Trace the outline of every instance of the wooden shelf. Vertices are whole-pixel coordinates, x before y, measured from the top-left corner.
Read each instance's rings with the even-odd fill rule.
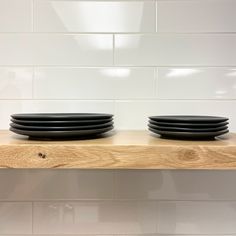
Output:
[[[8,131],[0,131],[0,168],[76,168],[99,169],[236,169],[236,134],[230,134],[223,136],[215,141],[185,141],[161,139],[157,136],[151,134],[147,131],[118,131],[98,139],[88,140],[64,141],[42,141],[30,140],[25,137],[13,134]]]

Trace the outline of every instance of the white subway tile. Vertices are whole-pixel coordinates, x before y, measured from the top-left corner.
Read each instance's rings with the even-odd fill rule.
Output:
[[[0,234],[31,234],[32,232],[32,204],[30,203],[16,202],[12,203],[6,202],[1,202],[0,205]]]
[[[147,129],[148,119],[149,116],[158,115],[208,115],[225,116],[229,118],[229,125],[230,131],[235,132],[236,130],[236,120],[235,111],[236,101],[232,100],[233,101],[226,100],[222,101],[206,100],[168,100],[163,100],[161,101],[116,101],[115,106],[115,124],[117,129]]]
[[[110,65],[112,62],[112,35],[95,35],[51,34],[29,34],[0,34],[0,64],[3,65]]]
[[[32,98],[32,87],[33,73],[33,69],[29,68],[13,67],[0,67],[0,99],[20,99],[18,98],[25,99]]]
[[[202,171],[176,170],[172,171],[164,170],[134,170],[136,171],[128,170],[117,170],[115,173],[115,199],[122,199],[165,200],[216,200],[236,200],[236,189],[232,188],[236,175],[235,171]]]
[[[158,82],[157,86],[158,90],[158,98],[165,99],[236,99],[236,68],[158,68]]]
[[[2,169],[0,172],[0,190],[1,188],[0,195],[0,200],[25,200],[30,198],[32,194],[32,189],[30,179],[31,178],[27,170],[20,170],[6,169]]]
[[[153,1],[140,2],[132,1],[127,2],[123,1],[53,1],[55,0],[45,1],[37,0],[35,8],[36,12],[35,23],[36,31],[43,32],[155,32],[155,2]]]
[[[144,65],[149,66],[153,65],[162,66],[226,66],[234,66],[236,63],[236,36],[232,34],[188,34],[171,34],[147,35],[115,35],[115,65]]]
[[[31,14],[31,0],[0,0],[0,32],[29,32],[32,30],[31,27],[32,23]]]
[[[16,113],[25,113],[30,112],[28,113],[39,112],[94,112],[109,113],[114,114],[114,105],[112,101],[89,101],[67,100],[50,100],[52,101],[46,100],[0,100],[0,129],[8,129],[10,121],[10,115]]]
[[[59,200],[68,199],[109,199],[113,198],[114,178],[113,171],[79,170],[33,170],[29,172],[29,176],[32,188],[31,195],[31,199],[61,199]]]
[[[236,15],[235,17],[236,2],[233,0],[225,0],[203,1],[190,1],[183,0],[179,1],[157,1],[157,26],[158,32],[236,32]]]
[[[236,231],[236,226],[235,222],[236,216],[236,202],[189,202],[185,201],[181,202],[171,201],[169,202],[162,202],[158,203],[158,233],[169,234],[188,234],[186,235],[195,234],[234,234]]]
[[[155,86],[156,81],[155,76],[155,70],[151,68],[114,68],[109,68],[38,68],[36,71],[34,85],[34,92],[35,98],[44,99],[124,99],[155,98],[156,91]],[[55,85],[57,89],[54,89]]]
[[[42,202],[34,203],[34,233],[39,234],[107,234],[136,234],[155,233],[156,231],[157,215],[156,202],[151,202],[119,201],[118,202],[110,201],[81,201],[79,202]]]

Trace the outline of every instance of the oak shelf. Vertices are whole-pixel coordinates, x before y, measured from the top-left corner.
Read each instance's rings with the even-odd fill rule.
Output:
[[[86,140],[64,141],[46,141],[30,140],[26,137],[14,134],[8,131],[1,130],[0,133],[0,168],[65,168],[70,169],[74,168],[83,169],[236,169],[236,134],[231,133],[223,136],[214,141],[187,141],[160,139],[157,135],[153,135],[147,131],[117,131],[98,139]]]

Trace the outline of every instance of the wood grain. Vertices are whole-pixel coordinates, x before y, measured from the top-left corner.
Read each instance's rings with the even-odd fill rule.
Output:
[[[157,136],[151,134],[147,131],[121,131],[109,134],[98,139],[69,141],[44,141],[30,140],[22,136],[16,135],[7,131],[0,131],[0,168],[75,168],[98,169],[236,169],[236,134],[231,134],[225,135],[214,141],[185,141],[161,139]]]

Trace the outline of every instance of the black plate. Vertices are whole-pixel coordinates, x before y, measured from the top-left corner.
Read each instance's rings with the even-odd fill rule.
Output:
[[[46,139],[44,138],[56,139],[73,138],[77,138],[86,136],[90,136],[99,135],[103,133],[107,132],[113,129],[113,126],[109,126],[111,127],[98,129],[90,130],[82,130],[64,131],[32,131],[16,129],[11,127],[10,130],[15,133],[18,134],[28,136],[32,138],[39,138]]]
[[[16,124],[28,126],[55,126],[59,127],[64,126],[74,126],[91,125],[103,124],[105,123],[110,122],[114,119],[110,118],[106,119],[90,120],[69,120],[51,121],[47,121],[43,120],[39,121],[31,120],[20,120],[12,118],[11,121]]]
[[[228,129],[228,126],[223,126],[215,128],[216,127],[210,128],[190,128],[174,127],[170,127],[160,126],[152,124],[148,124],[149,127],[151,128],[166,131],[164,130],[169,131],[186,132],[210,132],[219,131],[223,130]]]
[[[148,117],[152,120],[156,121],[171,122],[182,122],[186,123],[188,122],[193,123],[197,122],[198,123],[204,123],[208,122],[211,123],[224,122],[228,120],[229,119],[225,117],[207,116],[196,116],[180,115],[182,116],[179,115],[175,116],[156,116]]]
[[[195,128],[211,128],[216,127],[214,128],[225,126],[229,124],[228,122],[224,122],[210,123],[189,123],[191,122],[185,123],[168,122],[163,122],[159,121],[149,120],[150,123],[156,125],[168,127],[178,127]]]
[[[24,113],[20,114],[15,114],[11,115],[12,118],[22,120],[86,120],[108,119],[113,117],[114,116],[110,114],[94,113],[28,113],[22,114]]]
[[[229,132],[228,130],[219,131],[215,132],[181,132],[167,131],[163,131],[155,129],[149,128],[150,131],[157,134],[161,135],[161,137],[165,138],[182,139],[212,139],[218,136],[225,134]]]
[[[94,129],[105,128],[109,127],[113,125],[113,122],[109,122],[107,123],[95,125],[79,126],[68,126],[54,127],[46,126],[47,127],[41,126],[29,126],[21,125],[13,123],[10,124],[11,127],[18,129],[24,130],[39,131],[58,131],[75,130],[89,130]]]

